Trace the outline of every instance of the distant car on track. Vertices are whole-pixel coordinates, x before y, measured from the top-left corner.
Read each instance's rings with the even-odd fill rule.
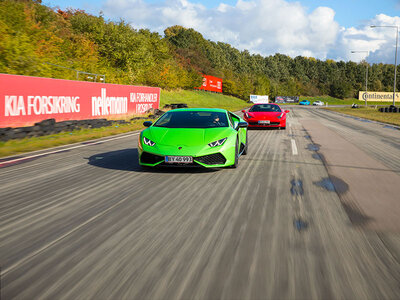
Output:
[[[299,105],[310,105],[310,102],[307,100],[303,100],[299,102]]]
[[[142,131],[139,137],[138,149],[140,165],[152,167],[157,166],[187,166],[218,167],[226,167],[228,166],[237,167],[239,156],[247,154],[248,144],[247,131],[248,123],[235,114],[223,109],[216,109],[194,108],[192,109],[177,109],[169,111],[162,115],[154,124],[150,121],[142,123],[148,128]]]
[[[244,110],[242,111],[244,115],[244,120],[249,123],[249,128],[259,128],[272,127],[286,129],[286,115],[290,110],[282,110],[280,106],[276,104],[254,104],[247,112]]]
[[[315,101],[311,104],[314,106],[323,106],[324,104],[324,102],[318,100],[316,101]]]

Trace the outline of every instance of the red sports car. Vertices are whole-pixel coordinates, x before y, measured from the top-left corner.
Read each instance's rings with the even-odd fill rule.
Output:
[[[254,104],[248,111],[242,110],[244,115],[244,119],[248,124],[248,128],[255,128],[274,127],[279,128],[286,129],[286,115],[290,110],[282,110],[280,106],[276,104]]]

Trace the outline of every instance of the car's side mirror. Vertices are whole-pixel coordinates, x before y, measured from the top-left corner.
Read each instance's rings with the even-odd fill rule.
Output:
[[[239,128],[246,128],[248,127],[248,123],[246,122],[239,122],[236,126],[236,128],[234,129],[239,130]]]
[[[285,113],[289,113],[290,111],[289,110],[285,110]]]
[[[240,112],[244,113],[247,111],[243,110]]]
[[[152,125],[152,121],[146,121],[142,124],[146,127],[150,127]]]

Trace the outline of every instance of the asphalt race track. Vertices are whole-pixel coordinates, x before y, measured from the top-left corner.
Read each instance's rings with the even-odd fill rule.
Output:
[[[249,154],[241,157],[238,169],[205,170],[201,169],[141,169],[137,162],[137,132],[96,142],[64,147],[62,151],[0,162],[0,241],[1,299],[303,299],[400,299],[400,129],[345,116],[313,107],[291,107],[286,130],[249,130]]]

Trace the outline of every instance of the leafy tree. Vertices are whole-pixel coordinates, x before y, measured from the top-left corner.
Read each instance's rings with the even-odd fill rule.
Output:
[[[332,83],[330,89],[330,96],[342,99],[346,98],[351,96],[351,87],[349,83],[343,80],[337,80]]]
[[[323,95],[328,94],[341,98],[357,96],[358,91],[365,88],[365,62],[358,63],[328,60],[323,61],[310,57],[298,56],[294,58],[278,53],[264,57],[258,54],[252,54],[246,50],[241,51],[226,43],[207,40],[197,31],[177,25],[165,28],[164,37],[147,29],[135,29],[124,21],[112,22],[105,20],[103,16],[93,16],[82,10],[55,10],[43,5],[40,1],[26,0],[22,1],[0,0],[0,72],[5,73],[71,79],[76,79],[76,72],[65,68],[100,74],[105,74],[108,82],[127,84],[141,84],[159,86],[167,89],[180,88],[190,89],[201,85],[201,73],[223,78],[223,92],[247,100],[250,94],[268,94],[271,98],[278,95]],[[393,87],[394,66],[386,64],[373,64],[369,66],[368,82],[369,90],[382,91],[391,91]],[[82,76],[78,80],[86,80]]]

